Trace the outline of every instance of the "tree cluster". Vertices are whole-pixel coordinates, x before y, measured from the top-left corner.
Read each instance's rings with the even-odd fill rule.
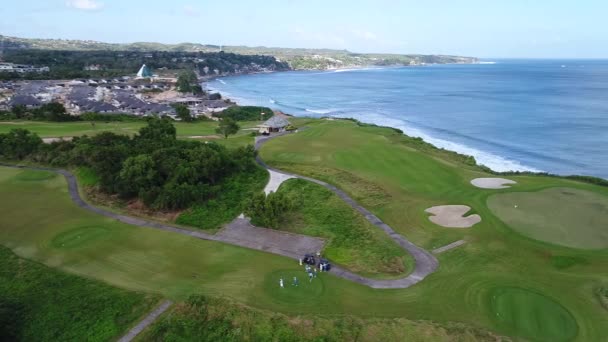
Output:
[[[79,121],[80,118],[68,114],[63,104],[55,102],[51,102],[43,105],[37,108],[27,108],[22,105],[13,106],[10,111],[2,112],[0,114],[0,120],[11,120],[18,119],[42,121],[54,121],[58,122],[71,121]]]
[[[267,70],[290,70],[288,63],[277,61],[275,57],[259,55],[242,55],[222,52],[216,53],[165,51],[144,52],[140,51],[110,51],[106,50],[92,51],[73,51],[17,49],[4,51],[3,60],[7,62],[51,67],[49,73],[39,73],[23,74],[4,72],[0,72],[0,79],[63,79],[109,77],[114,77],[135,74],[142,64],[145,64],[153,70],[157,70],[165,68],[171,70],[198,70],[201,75],[218,75],[253,72]],[[102,70],[84,70],[87,65],[101,65]]]
[[[255,149],[251,146],[231,150],[214,143],[206,144],[194,141],[182,141],[176,139],[176,130],[168,119],[151,119],[146,126],[140,129],[139,134],[133,137],[106,132],[91,137],[85,136],[66,141],[44,144],[38,136],[22,129],[15,129],[6,134],[0,134],[0,155],[6,159],[29,159],[35,162],[59,166],[87,167],[94,171],[99,178],[99,187],[101,191],[111,194],[116,194],[125,199],[139,198],[147,206],[157,209],[181,209],[213,198],[222,190],[222,183],[243,172],[250,172],[255,166]]]
[[[184,93],[202,94],[203,92],[202,88],[198,83],[198,78],[195,72],[191,70],[185,71],[180,73],[177,79],[176,87],[179,92]]]
[[[245,208],[245,214],[251,218],[253,223],[265,227],[274,228],[278,228],[281,221],[287,213],[295,208],[295,200],[292,198],[280,192],[271,192],[270,194],[266,195],[262,192],[251,197]]]

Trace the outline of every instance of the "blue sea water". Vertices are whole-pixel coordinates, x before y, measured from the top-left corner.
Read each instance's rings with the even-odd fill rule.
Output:
[[[542,171],[560,174],[580,174],[608,178],[608,60],[496,60],[494,64],[450,65],[434,65],[414,67],[380,68],[318,72],[308,71],[250,75],[221,78],[210,82],[207,86],[243,104],[270,106],[296,116],[319,116],[353,117],[361,121],[399,128],[409,135],[418,136],[437,146],[474,156],[478,162],[498,171],[519,170]]]

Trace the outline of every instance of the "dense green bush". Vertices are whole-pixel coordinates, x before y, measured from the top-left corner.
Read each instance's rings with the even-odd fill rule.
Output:
[[[119,194],[123,199],[140,198],[147,206],[157,209],[177,209],[186,208],[194,204],[201,204],[218,196],[221,191],[221,185],[229,179],[243,173],[248,173],[257,168],[254,159],[256,153],[252,146],[229,150],[220,144],[204,144],[200,142],[176,140],[176,129],[168,119],[150,119],[147,126],[141,128],[138,135],[132,137],[106,132],[90,137],[86,136],[74,138],[71,142],[57,142],[44,145],[38,136],[22,129],[15,129],[6,134],[0,134],[0,156],[11,160],[29,158],[35,162],[59,166],[88,167],[98,177],[100,190],[110,194]]]
[[[259,193],[251,197],[245,208],[245,214],[251,218],[252,223],[263,227],[278,228],[281,221],[287,213],[294,209],[295,205],[294,199],[280,192],[272,192],[266,196],[264,193]]]
[[[37,134],[29,132],[28,130],[17,128],[18,129],[13,129],[8,133],[4,134],[0,134],[0,156],[9,159],[15,159],[22,160],[27,156],[35,152],[43,142],[41,138],[39,138]]]
[[[218,187],[221,189],[213,199],[194,206],[181,214],[176,221],[177,223],[209,230],[220,228],[224,224],[232,220],[244,211],[247,199],[262,191],[268,180],[268,173],[260,167],[256,167],[249,172],[240,174],[230,178],[221,183]]]
[[[266,120],[270,118],[274,115],[273,111],[269,107],[246,106],[233,106],[228,108],[223,111],[212,114],[216,117],[223,118],[230,118],[236,121],[258,121],[262,119]],[[262,118],[262,112],[266,114]]]

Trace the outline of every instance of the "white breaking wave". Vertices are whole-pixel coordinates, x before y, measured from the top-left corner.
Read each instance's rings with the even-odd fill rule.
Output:
[[[225,85],[227,83],[221,79],[217,79],[217,81]]]
[[[276,101],[274,99],[270,98],[269,101],[270,103],[275,104],[276,104]]]
[[[348,68],[331,70],[335,73],[346,72],[359,71],[376,70],[380,70],[385,68],[379,67],[363,67],[361,68]]]
[[[520,162],[512,160],[483,151],[461,144],[433,137],[418,129],[408,125],[403,121],[398,119],[390,118],[380,114],[361,114],[359,115],[345,115],[345,117],[352,117],[363,122],[401,129],[407,136],[420,137],[425,141],[437,147],[456,152],[461,154],[473,156],[478,164],[484,165],[497,172],[518,171],[543,172],[542,171],[522,164]]]
[[[497,62],[491,61],[481,61],[477,62],[477,64],[497,64]]]
[[[328,114],[335,111],[336,110],[330,109],[305,109],[306,113],[307,112],[318,114]]]

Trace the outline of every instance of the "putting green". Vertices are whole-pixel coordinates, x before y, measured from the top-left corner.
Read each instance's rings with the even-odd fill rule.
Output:
[[[325,291],[324,278],[328,275],[319,273],[311,282],[308,276],[302,267],[302,270],[280,270],[269,273],[265,278],[264,289],[267,294],[278,302],[285,304],[297,304],[298,306],[317,305],[317,299],[322,296]],[[281,288],[279,282],[281,278],[284,280],[284,287]],[[294,276],[298,281],[298,285],[294,286]]]
[[[536,192],[521,192],[496,194],[488,198],[487,204],[493,213],[515,230],[520,233],[531,238],[551,243],[575,248],[588,249],[599,249],[608,248],[608,197],[593,192],[570,188],[550,188]]]
[[[71,249],[85,246],[91,242],[105,237],[109,237],[110,230],[108,228],[101,226],[84,226],[65,231],[57,235],[53,238],[51,243],[53,247],[61,249]]]
[[[55,173],[47,171],[29,170],[23,170],[14,177],[15,180],[22,181],[42,181],[54,178],[56,175]]]
[[[537,293],[519,288],[509,287],[494,288],[490,293],[490,305],[494,320],[503,329],[515,335],[537,341],[569,341],[577,335],[578,327],[574,317],[563,306],[549,298]]]

